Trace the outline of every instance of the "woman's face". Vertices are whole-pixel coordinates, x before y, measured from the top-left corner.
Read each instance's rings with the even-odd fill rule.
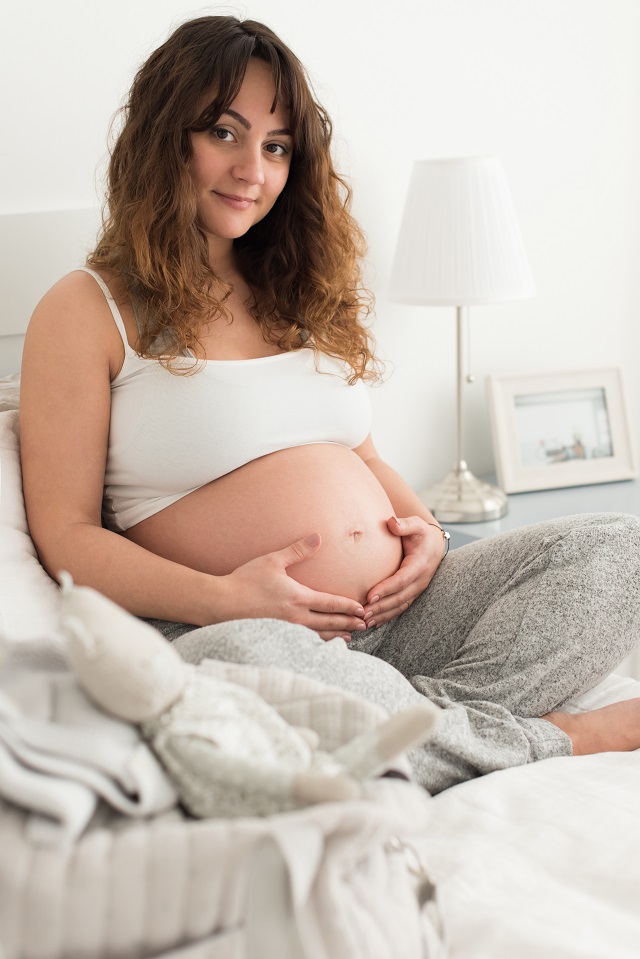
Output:
[[[228,251],[234,239],[243,235],[270,211],[285,186],[289,173],[293,143],[289,128],[289,114],[280,103],[273,114],[270,109],[275,97],[275,89],[270,67],[259,59],[251,58],[239,94],[214,127],[206,131],[191,133],[191,149],[190,170],[197,192],[198,224],[207,236],[212,259]]]

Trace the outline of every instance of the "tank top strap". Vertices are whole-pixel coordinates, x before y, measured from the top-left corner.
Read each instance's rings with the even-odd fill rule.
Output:
[[[126,353],[135,353],[128,341],[127,335],[123,320],[114,298],[105,282],[97,272],[87,267],[79,267],[78,269],[92,276],[98,284],[104,295],[112,315],[117,328],[122,338]]]

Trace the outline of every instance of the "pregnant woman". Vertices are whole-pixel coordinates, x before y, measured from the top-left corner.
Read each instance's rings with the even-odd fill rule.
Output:
[[[30,529],[42,562],[53,576],[64,568],[138,616],[152,619],[169,636],[203,625],[268,617],[307,627],[324,640],[340,636],[397,667],[449,713],[429,756],[427,784],[433,790],[490,769],[551,755],[640,746],[638,704],[573,719],[555,708],[603,677],[632,647],[638,614],[640,534],[634,517],[578,517],[457,551],[443,563],[447,536],[408,485],[380,459],[372,442],[366,380],[376,379],[376,362],[367,326],[368,298],[360,283],[363,236],[349,213],[350,191],[332,167],[330,120],[311,94],[302,66],[284,44],[263,25],[226,16],[201,18],[182,25],[144,64],[135,78],[110,164],[105,224],[86,266],[62,278],[44,297],[32,317],[24,350],[21,417],[24,483]]]

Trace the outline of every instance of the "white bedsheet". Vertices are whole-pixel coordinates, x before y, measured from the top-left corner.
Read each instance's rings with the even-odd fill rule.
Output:
[[[491,774],[448,790],[431,801],[432,816],[427,836],[420,843],[421,852],[439,891],[439,903],[451,959],[636,959],[640,954],[640,752],[556,758]]]
[[[560,757],[502,771],[459,785],[433,798],[428,832],[418,847],[437,889],[450,959],[636,959],[640,954],[640,750],[629,753],[610,753],[581,757]],[[584,711],[640,696],[640,683],[625,677],[614,676],[567,706],[570,711]]]

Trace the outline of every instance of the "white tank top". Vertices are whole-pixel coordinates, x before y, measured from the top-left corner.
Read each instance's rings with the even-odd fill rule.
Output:
[[[290,447],[327,442],[353,448],[363,443],[371,429],[371,410],[368,391],[361,381],[351,387],[345,380],[346,367],[334,358],[315,354],[311,348],[254,359],[197,361],[197,372],[187,376],[172,374],[154,358],[143,358],[129,345],[122,317],[106,284],[96,272],[82,268],[96,279],[105,296],[124,344],[125,358],[122,368],[111,384],[111,414],[103,505],[103,523],[113,531],[124,531],[161,510],[191,492],[257,458]],[[196,362],[192,357],[179,357],[175,362],[191,368]]]

